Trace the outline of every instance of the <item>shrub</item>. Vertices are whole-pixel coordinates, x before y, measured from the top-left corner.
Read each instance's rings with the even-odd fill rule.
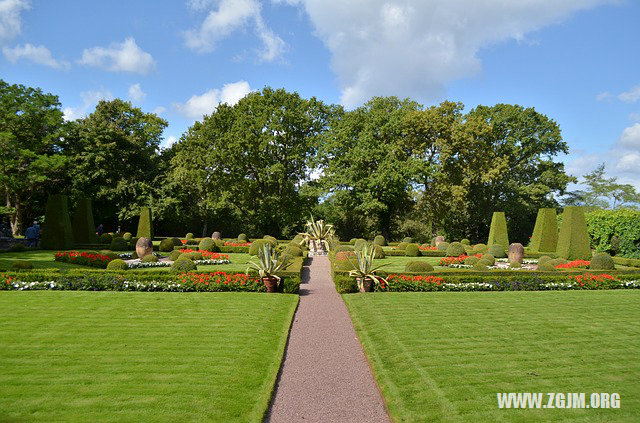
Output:
[[[599,253],[595,253],[592,258],[590,265],[590,269],[597,270],[615,270],[615,264],[612,258],[608,253],[601,252]]]
[[[176,237],[172,237],[171,239],[173,243],[174,246],[178,246],[178,247],[183,245],[181,239]]]
[[[113,238],[111,234],[105,233],[103,233],[99,238],[99,242],[102,244],[111,244]]]
[[[488,252],[488,248],[487,245],[480,243],[475,245],[474,245],[472,250],[474,253],[478,253],[483,254]]]
[[[193,261],[183,255],[182,254],[171,266],[171,271],[177,273],[191,272],[197,270],[197,267]]]
[[[575,259],[589,260],[592,255],[590,247],[590,241],[583,209],[575,206],[566,206],[562,216],[562,224],[559,232],[556,256],[571,260],[577,260]]]
[[[125,232],[122,237],[125,241],[131,241],[133,237],[131,233],[129,232]]]
[[[552,258],[548,256],[540,256],[538,260],[538,264],[540,265],[552,260]]]
[[[488,262],[484,260],[479,260],[478,262],[473,265],[473,270],[478,271],[487,271],[488,269]]]
[[[127,250],[129,245],[127,241],[124,238],[120,237],[113,237],[110,245],[109,249],[113,251],[125,251]]]
[[[597,210],[585,213],[585,218],[593,247],[598,251],[603,251],[630,258],[640,258],[640,210],[623,208],[612,210]]]
[[[350,277],[341,275],[335,275],[334,278],[334,282],[336,289],[339,294],[353,293],[358,292],[358,287],[355,278]]]
[[[112,260],[120,258],[118,253],[113,252],[115,251],[109,250],[101,250],[99,253],[99,254],[107,257]],[[137,254],[136,257],[137,259]]]
[[[181,255],[193,261],[202,260],[203,258],[203,254],[199,252],[191,252],[187,253],[184,253]]]
[[[16,260],[12,262],[11,266],[11,270],[28,270],[33,269],[33,265],[30,261],[24,260]]]
[[[116,270],[120,271],[129,269],[127,264],[124,260],[120,259],[115,259],[111,261],[110,261],[107,266],[107,270]]]
[[[404,242],[400,242],[396,247],[397,250],[406,250],[406,248],[409,244]]]
[[[303,252],[301,248],[297,246],[293,245],[288,245],[290,246],[287,246],[284,252],[286,254],[292,257],[301,257],[303,256]]]
[[[141,260],[141,262],[146,262],[144,263],[151,262],[157,262],[159,261],[157,257],[152,254],[151,254],[144,256]]]
[[[403,238],[402,242],[404,242],[408,244],[413,243],[413,238],[411,237],[407,237]]]
[[[129,242],[129,246],[131,250],[132,248],[134,251],[137,243],[137,241],[140,239],[137,237],[132,237]]]
[[[166,238],[162,240],[161,241],[159,247],[159,251],[164,252],[170,252],[174,250],[174,243],[172,239],[170,238]]]
[[[348,261],[349,259],[353,259],[352,260],[356,258],[356,256],[355,252],[351,251],[340,251],[335,254],[335,260],[338,261]]]
[[[490,253],[486,253],[481,256],[481,260],[487,261],[491,266],[495,265],[495,256],[494,256]]]
[[[263,238],[265,240],[269,240],[270,242],[271,240],[272,246],[274,242],[277,246],[278,241],[277,238],[274,237],[269,235],[265,235]]]
[[[356,245],[355,244],[357,240],[357,238],[353,238],[348,242],[352,245]]]
[[[240,241],[244,241],[244,242],[248,241],[247,235],[244,233],[242,233],[238,235],[237,240]]]
[[[473,266],[474,265],[480,260],[479,258],[474,256],[470,256],[465,259],[464,262],[465,265],[469,265]]]
[[[13,244],[9,249],[10,252],[23,252],[27,250],[27,248],[24,244],[20,243],[15,243],[17,244]]]
[[[490,247],[495,244],[498,244],[504,246],[508,246],[510,245],[508,237],[506,218],[504,212],[494,212],[492,218],[489,235],[489,238],[487,243],[488,247]]]
[[[255,240],[251,245],[249,249],[249,254],[253,256],[257,256],[259,251],[263,248],[263,246],[267,244],[271,244],[272,247],[275,248],[277,247],[277,242],[275,243],[270,240],[263,239]]]
[[[373,244],[374,242],[374,245],[386,246],[387,244],[387,242],[384,236],[382,235],[377,235],[374,239]]]
[[[137,252],[135,251],[134,250],[131,254],[131,258],[133,259],[137,259],[139,258]]]
[[[192,239],[194,238],[194,234],[190,232],[188,233],[187,233],[185,237],[187,240]]]
[[[447,256],[456,257],[463,255],[467,252],[466,251],[463,245],[459,242],[453,242],[448,246],[446,250],[446,254]]]
[[[405,267],[405,271],[408,272],[415,272],[417,273],[430,272],[434,271],[434,267],[429,263],[425,261],[410,261],[406,263]]]
[[[374,259],[384,259],[385,257],[385,253],[382,247],[377,245],[375,246],[374,247]]]
[[[465,238],[460,241],[461,244],[466,245],[471,245],[470,240]]]
[[[210,238],[203,238],[200,242],[198,246],[198,249],[203,251],[218,252],[219,252],[219,248],[214,240]]]
[[[504,258],[508,255],[506,255],[505,247],[502,245],[498,244],[494,244],[489,247],[489,248],[488,252],[496,258]]]
[[[49,196],[46,206],[41,245],[43,249],[50,249],[63,250],[72,248],[74,241],[74,237],[68,210],[68,205],[67,196],[58,194]]]
[[[540,208],[538,212],[534,229],[529,246],[532,251],[555,252],[557,247],[558,237],[557,217],[555,208]]]
[[[137,236],[138,238],[145,237],[153,240],[154,233],[153,232],[153,223],[151,209],[148,207],[142,207],[140,212],[140,216],[138,225]]]
[[[557,269],[552,265],[550,261],[538,265],[538,270],[541,271],[557,271]]]
[[[342,245],[337,245],[333,250],[336,254],[340,252],[347,251],[354,251],[354,249],[352,246]]]
[[[182,253],[182,252],[178,250],[173,250],[168,257],[170,261],[174,261],[178,259]]]
[[[448,242],[441,242],[437,247],[438,251],[441,251],[446,252],[450,245]]]
[[[72,230],[75,243],[92,243],[96,242],[97,237],[95,232],[96,228],[93,217],[91,200],[85,197],[81,197],[78,202],[73,216]]]
[[[405,255],[411,257],[415,257],[420,256],[420,250],[418,244],[413,243],[409,243],[404,250],[405,251]]]
[[[522,264],[520,262],[516,261],[511,261],[509,265],[511,269],[518,269],[522,268]]]
[[[557,259],[553,259],[547,262],[548,263],[555,267],[555,266],[560,265],[562,265],[568,263],[568,260],[561,258],[555,258]]]
[[[357,239],[354,245],[354,250],[362,250],[365,244],[366,246],[367,242],[365,239],[358,238],[360,239]]]

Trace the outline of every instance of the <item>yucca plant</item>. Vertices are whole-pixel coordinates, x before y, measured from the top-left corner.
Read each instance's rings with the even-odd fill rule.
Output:
[[[281,278],[275,274],[277,272],[286,268],[288,263],[288,256],[282,256],[271,246],[273,245],[267,243],[258,250],[257,263],[250,259],[246,272],[248,274],[250,270],[256,270],[267,288],[267,292],[275,292],[278,283],[280,282]]]
[[[331,245],[330,241],[334,237],[335,231],[332,224],[325,224],[324,220],[315,220],[311,215],[311,219],[306,222],[306,232],[298,234],[303,238],[299,245],[313,245],[317,250],[319,245],[324,250],[329,252]]]
[[[355,277],[357,281],[359,290],[365,293],[365,283],[370,280],[373,284],[370,290],[373,290],[373,286],[380,285],[382,282],[387,283],[386,279],[376,275],[375,272],[383,267],[383,265],[374,266],[375,247],[365,242],[362,248],[363,249],[355,251],[356,261],[354,261],[349,257],[349,261],[354,269],[349,272],[350,277]]]

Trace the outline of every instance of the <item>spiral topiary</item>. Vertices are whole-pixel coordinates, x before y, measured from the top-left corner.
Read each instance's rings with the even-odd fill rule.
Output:
[[[465,254],[465,250],[463,245],[459,242],[454,242],[450,244],[449,245],[446,250],[446,255],[452,257],[457,257]]]
[[[419,261],[418,260],[414,261],[409,261],[405,266],[405,272],[413,272],[417,273],[430,272],[434,271],[433,266],[429,263],[423,260]]]
[[[124,260],[120,259],[115,259],[111,261],[110,261],[107,266],[106,270],[115,270],[119,271],[128,269],[128,265],[127,264]]]
[[[589,268],[595,270],[615,270],[615,264],[611,256],[607,253],[603,252],[599,252],[594,254],[591,260]]]
[[[164,238],[160,243],[159,247],[159,251],[164,252],[170,252],[174,250],[174,243],[172,239],[170,238]]]
[[[405,256],[412,257],[417,257],[421,255],[420,252],[418,244],[415,243],[411,243],[406,246],[404,250],[405,252]]]
[[[506,255],[505,247],[500,244],[494,244],[489,248],[488,252],[496,258],[504,258],[508,255]]]

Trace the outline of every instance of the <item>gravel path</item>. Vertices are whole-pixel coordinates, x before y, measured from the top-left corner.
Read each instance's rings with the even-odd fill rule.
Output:
[[[382,398],[354,329],[345,305],[336,290],[331,279],[329,259],[325,257],[314,257],[309,269],[305,268],[300,292],[301,298],[293,323],[283,365],[270,411],[266,421],[272,422],[390,422]]]

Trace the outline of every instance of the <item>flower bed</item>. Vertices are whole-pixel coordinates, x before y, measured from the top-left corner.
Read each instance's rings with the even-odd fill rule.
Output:
[[[471,257],[475,257],[480,259],[482,256],[482,254],[476,254],[472,256],[466,255],[462,255],[455,257],[451,256],[442,258],[439,263],[440,266],[449,267],[453,265],[457,265],[464,264],[464,262],[467,258]]]
[[[438,251],[438,248],[434,246],[418,246],[419,250],[424,251]]]
[[[107,256],[95,253],[91,253],[74,251],[64,251],[55,253],[55,261],[88,266],[99,268],[106,268],[108,264],[112,259]]]
[[[568,263],[560,264],[553,266],[558,269],[563,269],[584,268],[588,268],[590,265],[590,261],[584,260],[574,260]]]
[[[225,243],[224,241],[224,246],[229,247],[250,247],[252,243],[248,242],[238,242],[226,241]]]
[[[228,254],[224,254],[213,252],[202,250],[198,250],[190,249],[187,248],[179,250],[183,253],[189,253],[196,252],[202,254],[202,256],[207,258],[209,260],[226,260],[226,263],[230,263]],[[224,264],[222,263],[213,263],[216,264]]]

